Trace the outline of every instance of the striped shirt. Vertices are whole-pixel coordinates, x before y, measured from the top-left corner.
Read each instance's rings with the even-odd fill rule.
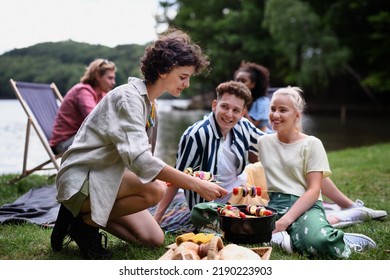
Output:
[[[218,157],[220,152],[223,151],[223,136],[216,122],[214,113],[210,113],[206,118],[194,124],[185,131],[180,139],[178,151],[176,157],[176,168],[183,171],[186,167],[191,167],[195,169],[210,172],[215,175],[218,175]],[[257,145],[258,140],[264,133],[258,129],[246,118],[242,118],[233,128],[230,132],[232,136],[231,150],[237,157],[238,166],[236,168],[237,172],[237,176],[243,172],[248,162],[248,153],[251,152],[258,154]],[[184,190],[187,202],[191,210],[195,204],[204,202],[204,199],[195,192],[188,190]]]

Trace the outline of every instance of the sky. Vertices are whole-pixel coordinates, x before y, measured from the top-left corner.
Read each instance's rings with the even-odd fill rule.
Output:
[[[158,10],[158,0],[1,0],[0,5],[0,54],[18,48],[23,48],[44,42],[55,42],[69,40],[86,43],[103,45],[111,47],[124,44],[145,44],[157,38],[154,17]]]

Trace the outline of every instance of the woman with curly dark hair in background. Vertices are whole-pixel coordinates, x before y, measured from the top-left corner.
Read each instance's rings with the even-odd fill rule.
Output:
[[[247,107],[247,111],[245,117],[247,118],[260,129],[264,132],[271,132],[268,121],[268,117],[270,100],[269,96],[267,95],[269,84],[269,79],[270,75],[269,71],[266,67],[252,62],[242,61],[239,67],[234,74],[234,80],[240,82],[244,83],[251,91],[252,97],[252,102]]]

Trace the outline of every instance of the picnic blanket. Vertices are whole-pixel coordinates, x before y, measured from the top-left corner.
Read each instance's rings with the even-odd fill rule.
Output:
[[[11,204],[6,204],[0,207],[0,224],[9,223],[18,223],[27,222],[39,225],[47,226],[55,223],[59,209],[59,205],[56,199],[57,191],[55,185],[47,185],[37,188],[31,189]]]
[[[54,184],[52,185],[47,185],[29,190],[29,191],[12,203],[4,205],[0,207],[0,224],[13,223],[22,223],[26,222],[44,226],[54,226],[60,206],[56,200],[57,190]],[[162,219],[161,228],[167,232],[186,232],[193,231],[194,229],[190,221],[190,214],[183,192],[178,192]],[[157,207],[150,207],[149,211],[153,214],[155,213]]]
[[[160,224],[161,228],[167,232],[175,233],[186,232],[191,232],[195,230],[195,229],[191,222],[190,217],[190,211],[183,192],[179,191],[174,198],[165,213]],[[149,208],[149,210],[153,216],[156,210],[157,206]]]

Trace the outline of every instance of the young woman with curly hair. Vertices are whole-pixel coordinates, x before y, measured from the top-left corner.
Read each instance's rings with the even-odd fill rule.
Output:
[[[58,191],[57,199],[61,204],[59,214],[52,235],[51,242],[53,250],[57,251],[61,250],[64,238],[68,235],[77,243],[85,258],[98,259],[106,259],[111,257],[112,253],[102,245],[99,227],[126,241],[153,246],[162,246],[165,234],[147,209],[157,204],[162,198],[165,192],[167,182],[195,191],[205,199],[210,200],[226,195],[227,192],[216,184],[190,176],[168,165],[153,155],[156,140],[158,123],[157,106],[157,98],[166,92],[176,97],[190,85],[190,77],[206,69],[209,62],[199,46],[191,42],[190,37],[179,29],[170,30],[145,49],[140,68],[144,79],[130,77],[127,84],[116,87],[105,96],[88,116],[78,132],[71,147],[64,155],[61,167],[56,180]]]

